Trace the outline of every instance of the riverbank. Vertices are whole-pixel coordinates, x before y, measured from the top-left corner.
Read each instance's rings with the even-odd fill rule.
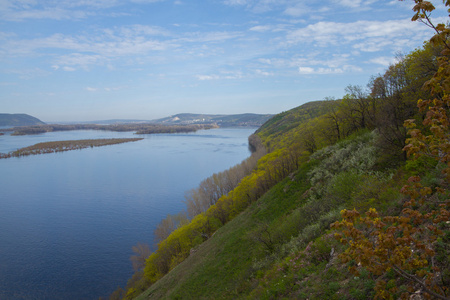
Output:
[[[77,140],[60,141],[46,142],[40,143],[27,147],[21,148],[15,151],[5,154],[0,152],[0,159],[3,158],[18,157],[32,155],[51,153],[68,151],[73,150],[78,150],[91,147],[89,148],[104,146],[138,141],[144,138],[113,138],[111,139],[99,139]]]
[[[120,132],[129,132],[133,131],[137,134],[146,134],[169,133],[180,133],[195,132],[199,130],[204,130],[218,128],[217,124],[202,124],[180,125],[172,125],[152,124],[137,123],[133,124],[117,124],[109,125],[87,124],[62,125],[58,124],[51,124],[17,127],[5,129],[2,131],[14,131],[11,135],[15,136],[41,134],[49,132],[62,131],[89,130],[96,130]]]

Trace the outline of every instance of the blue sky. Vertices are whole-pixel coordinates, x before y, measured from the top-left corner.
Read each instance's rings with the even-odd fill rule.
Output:
[[[365,86],[372,75],[383,72],[399,52],[406,53],[418,47],[433,34],[423,23],[411,22],[413,1],[335,0],[308,1],[298,0],[36,0],[0,0],[0,113],[28,113],[46,122],[69,121],[83,121],[118,118],[153,119],[184,112],[217,114],[258,113],[278,113],[311,101],[330,97],[341,98],[348,84]],[[438,9],[433,15],[436,20],[444,21],[445,9],[435,1]]]

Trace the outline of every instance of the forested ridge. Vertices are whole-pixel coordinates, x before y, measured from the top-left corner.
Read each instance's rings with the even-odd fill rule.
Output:
[[[45,123],[35,117],[25,114],[14,114],[0,113],[0,126],[28,126],[41,124],[45,124]]]
[[[111,299],[231,299],[241,298],[262,299],[450,299],[450,215],[449,211],[450,163],[450,57],[449,28],[444,24],[434,24],[429,16],[435,7],[428,1],[415,0],[413,21],[420,21],[434,29],[435,35],[420,48],[402,56],[382,74],[374,75],[365,87],[349,85],[343,98],[311,102],[271,118],[248,139],[255,152],[239,165],[205,179],[198,187],[186,193],[186,211],[167,216],[156,229],[155,251],[142,243],[132,248],[136,255],[131,257],[135,273],[124,289],[119,288],[111,295]],[[450,9],[450,1],[443,2]]]

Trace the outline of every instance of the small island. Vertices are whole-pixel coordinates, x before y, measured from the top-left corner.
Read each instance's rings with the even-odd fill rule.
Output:
[[[3,158],[18,157],[31,155],[51,153],[82,149],[91,147],[90,148],[123,143],[129,142],[133,142],[138,141],[144,138],[114,138],[112,139],[98,139],[76,140],[61,141],[47,142],[40,143],[27,147],[21,148],[15,151],[5,154],[0,152],[0,159]]]

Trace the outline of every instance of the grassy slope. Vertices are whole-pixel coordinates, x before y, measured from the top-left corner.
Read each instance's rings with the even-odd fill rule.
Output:
[[[213,237],[198,247],[197,251],[182,263],[153,285],[137,299],[184,298],[234,298],[241,292],[251,290],[251,277],[255,277],[254,262],[264,260],[267,254],[262,243],[255,240],[255,233],[266,227],[271,231],[282,222],[283,218],[299,205],[303,195],[309,186],[306,176],[310,166],[305,165],[298,173],[294,180],[287,178],[272,189],[265,195],[237,217],[216,232]],[[309,120],[327,112],[330,101],[314,101],[280,114],[267,121],[258,131],[263,140],[274,140],[271,145],[276,145],[282,138],[296,133],[297,128]]]
[[[301,166],[294,177],[285,178],[245,211],[217,231],[214,236],[199,246],[191,256],[153,285],[136,299],[232,299],[250,296],[256,298],[261,297],[257,289],[260,285],[260,281],[276,264],[284,259],[289,253],[280,254],[280,248],[285,244],[289,243],[290,238],[297,235],[306,227],[314,228],[307,233],[309,240],[321,235],[324,227],[328,227],[328,223],[321,225],[319,230],[313,226],[320,216],[314,216],[315,205],[306,205],[303,212],[302,209],[309,196],[310,182],[307,173],[314,167],[315,163],[309,163]],[[327,112],[331,101],[314,101],[282,113],[269,120],[258,131],[264,142],[269,140],[276,149],[282,144],[282,140],[290,140],[304,123]],[[259,236],[266,239],[270,236],[273,241],[274,250],[270,251],[255,237]],[[298,217],[306,220],[297,221]],[[251,295],[255,290],[257,295]]]
[[[241,292],[247,292],[254,283],[252,279],[256,271],[253,266],[253,259],[262,259],[266,254],[261,244],[254,239],[254,231],[262,224],[275,224],[302,202],[302,196],[309,187],[305,179],[308,168],[304,168],[293,180],[287,178],[272,189],[256,202],[252,204],[249,208],[216,232],[214,236],[198,247],[197,251],[154,285],[137,299],[158,299],[163,298],[178,299],[199,299],[203,298],[214,299],[232,299],[238,297]]]
[[[266,144],[270,141],[271,145],[280,146],[282,139],[288,137],[292,138],[295,134],[305,122],[321,115],[328,113],[333,102],[334,101],[312,101],[314,102],[309,102],[285,112],[283,112],[271,118],[257,130],[258,135],[264,140]]]
[[[373,297],[374,280],[363,269],[359,278],[350,275],[346,266],[338,263],[337,254],[342,248],[327,232],[329,224],[339,219],[339,210],[343,208],[354,208],[364,210],[371,206],[394,215],[401,210],[401,196],[399,192],[403,180],[412,174],[406,166],[398,170],[375,170],[367,163],[380,154],[373,146],[372,133],[360,132],[338,144],[318,152],[323,157],[301,165],[294,175],[286,178],[275,186],[246,210],[220,229],[208,240],[199,246],[193,254],[136,299],[233,299],[240,298],[263,299],[369,299]],[[281,114],[268,121],[259,131],[260,135],[273,141],[273,146],[278,146],[276,141],[289,139],[304,122],[325,112],[328,103],[314,102]],[[310,187],[312,170],[321,170],[324,179],[318,181],[315,186]],[[265,246],[260,240],[271,240],[272,250]],[[437,174],[429,174],[432,180]],[[331,248],[335,254],[330,256]],[[418,167],[412,164],[413,170]]]

